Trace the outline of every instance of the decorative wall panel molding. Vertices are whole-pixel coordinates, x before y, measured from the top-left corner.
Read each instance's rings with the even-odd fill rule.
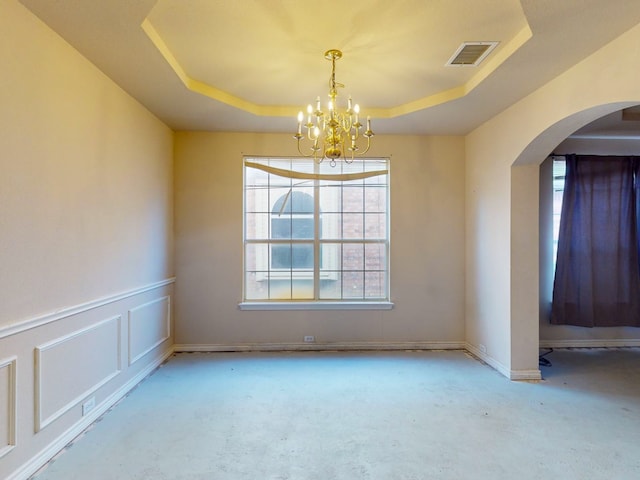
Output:
[[[55,312],[36,317],[5,326],[0,326],[0,338],[2,338],[13,335],[53,322],[122,300],[128,298],[171,284],[175,282],[175,276],[161,281],[152,283],[141,287],[116,294],[104,297],[88,302],[57,310]]]
[[[5,359],[0,359],[0,459],[16,446],[17,397],[16,380],[16,372],[17,358],[16,356]]]
[[[81,418],[72,426],[41,450],[27,462],[23,464],[20,468],[8,476],[5,480],[24,480],[29,478],[68,444],[114,405],[139,383],[149,375],[173,354],[173,350],[169,347],[162,355],[154,359],[147,365],[133,376],[123,385],[109,395],[102,401],[87,415]]]
[[[39,346],[35,347],[35,432],[39,431],[57,419],[115,377],[121,370],[121,323],[122,317],[117,315]]]
[[[170,296],[165,296],[146,303],[132,309],[128,312],[129,365],[131,365],[165,341],[170,338],[171,333],[170,318]]]

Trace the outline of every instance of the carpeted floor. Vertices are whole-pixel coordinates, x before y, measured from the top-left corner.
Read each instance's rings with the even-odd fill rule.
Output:
[[[632,480],[640,478],[640,349],[558,350],[547,356],[554,366],[542,368],[545,380],[539,383],[512,382],[462,351],[432,351],[424,352],[177,354],[36,475],[37,480],[213,479],[236,480],[358,480],[362,479],[587,480]]]

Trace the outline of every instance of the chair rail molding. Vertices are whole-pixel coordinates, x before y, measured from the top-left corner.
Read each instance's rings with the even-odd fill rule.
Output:
[[[0,326],[0,339],[13,335],[54,322],[97,308],[165,286],[175,283],[175,277],[171,277],[166,279],[129,290],[100,298],[87,302],[68,307],[11,324],[4,326]]]

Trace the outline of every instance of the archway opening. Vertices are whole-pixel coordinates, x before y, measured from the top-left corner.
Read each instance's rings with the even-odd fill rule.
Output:
[[[550,187],[544,176],[552,174],[546,162],[551,153],[572,153],[613,154],[612,145],[629,155],[632,149],[640,155],[640,135],[628,134],[625,138],[612,127],[612,120],[625,109],[637,105],[638,100],[600,105],[573,114],[551,125],[530,142],[513,163],[511,175],[512,181],[512,219],[520,213],[527,212],[526,218],[512,223],[512,236],[531,240],[512,242],[511,258],[514,275],[512,279],[512,298],[518,302],[513,311],[520,309],[525,313],[512,316],[512,344],[524,349],[532,367],[541,348],[568,346],[606,346],[610,344],[620,344],[620,340],[628,339],[631,344],[635,341],[640,343],[640,333],[637,328],[632,331],[598,332],[578,327],[562,327],[549,325],[549,316],[553,275],[553,243],[550,210],[552,199]],[[627,130],[640,132],[640,115],[635,127]],[[610,129],[608,136],[596,129]],[[539,188],[518,188],[525,185],[535,185]],[[620,337],[612,340],[612,336]]]

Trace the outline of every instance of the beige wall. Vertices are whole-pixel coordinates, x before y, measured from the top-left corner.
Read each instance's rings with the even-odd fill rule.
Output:
[[[0,479],[25,478],[151,370],[170,350],[172,345],[171,310],[173,263],[172,132],[17,2],[13,0],[0,0],[0,66],[0,348]],[[96,408],[83,417],[81,404],[93,396]]]
[[[632,29],[519,102],[484,124],[466,137],[466,234],[467,246],[466,279],[467,304],[466,314],[467,338],[473,351],[482,353],[481,345],[487,345],[486,360],[504,373],[514,378],[532,378],[537,370],[540,307],[539,284],[539,257],[538,168],[530,168],[540,164],[557,145],[576,129],[603,115],[640,102],[640,84],[637,80],[637,70],[640,63],[640,25]]]
[[[372,156],[391,156],[391,293],[395,308],[388,311],[240,311],[242,263],[242,155],[297,155],[291,135],[268,134],[180,133],[176,136],[143,108],[14,0],[0,0],[0,66],[0,346],[0,478],[24,478],[156,366],[171,350],[172,344],[218,348],[260,344],[299,346],[304,335],[314,335],[321,345],[454,347],[466,345],[509,377],[533,378],[537,371],[538,337],[573,341],[578,335],[565,329],[560,335],[540,327],[539,212],[539,163],[572,131],[599,116],[640,101],[637,67],[640,63],[640,27],[635,28],[463,138],[451,137],[376,136]],[[83,417],[81,404],[95,396],[97,409]],[[631,339],[637,332],[626,331],[611,334]],[[174,250],[178,281],[172,285]],[[176,240],[173,246],[174,209]]]
[[[171,241],[172,223],[171,162],[172,132],[16,2],[4,0],[2,4],[0,58],[3,73],[0,91],[0,216],[3,225],[0,240],[0,263],[3,273],[0,277],[0,326],[20,321],[31,316],[143,285],[172,275]]]
[[[466,340],[477,349],[475,353],[494,360],[494,367],[505,369],[510,363],[510,351],[504,347],[510,344],[510,299],[509,294],[510,266],[508,260],[503,257],[509,253],[510,227],[509,217],[510,179],[510,172],[499,160],[505,154],[497,150],[501,145],[496,145],[496,151],[480,148],[473,135],[466,139],[467,160],[466,165],[465,219],[466,259],[465,279],[466,285]]]
[[[424,137],[376,136],[371,156],[391,156],[391,294],[395,307],[389,311],[239,311],[242,288],[242,155],[296,155],[295,143],[290,135],[264,134],[176,133],[175,153],[176,265],[177,270],[176,297],[177,344],[220,346],[263,344],[293,345],[302,343],[303,335],[314,335],[318,344],[362,344],[415,342],[435,345],[464,345],[463,303],[464,293],[464,144],[460,137]]]

